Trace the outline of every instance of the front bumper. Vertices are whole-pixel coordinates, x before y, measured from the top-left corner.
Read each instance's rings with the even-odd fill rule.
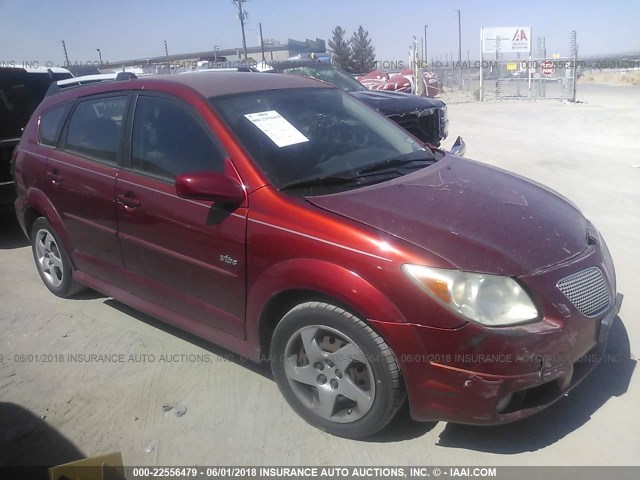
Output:
[[[438,329],[419,325],[372,321],[372,325],[391,346],[401,367],[407,387],[412,418],[419,421],[449,421],[457,423],[490,425],[511,422],[535,414],[555,402],[580,382],[599,364],[605,351],[608,332],[621,307],[623,295],[617,294],[607,311],[593,321],[595,329],[587,329],[593,340],[586,352],[584,339],[577,339],[571,327],[549,329],[535,325],[489,330],[473,324],[467,324],[455,330]]]

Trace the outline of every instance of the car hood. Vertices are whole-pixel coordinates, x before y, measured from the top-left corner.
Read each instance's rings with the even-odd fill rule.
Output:
[[[350,93],[355,97],[371,106],[387,116],[397,114],[420,112],[427,109],[436,109],[444,107],[444,102],[410,94],[394,92],[376,91],[358,91]]]
[[[404,176],[378,184],[335,194],[307,197],[308,201],[319,207],[406,240],[448,261],[461,270],[515,276],[533,272],[565,261],[587,249],[587,234],[588,222],[576,207],[559,194],[541,185],[502,170],[476,162],[448,155],[436,164]]]

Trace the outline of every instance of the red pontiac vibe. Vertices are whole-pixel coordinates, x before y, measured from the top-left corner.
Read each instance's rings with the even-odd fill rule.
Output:
[[[597,364],[623,297],[616,293],[614,265],[602,236],[571,202],[543,186],[491,166],[460,158],[423,144],[376,111],[327,83],[296,76],[203,72],[66,87],[47,97],[32,116],[12,161],[19,196],[15,206],[22,226],[32,243],[36,265],[45,285],[56,295],[67,298],[86,286],[254,360],[270,359],[276,383],[290,406],[310,424],[336,435],[355,438],[372,434],[386,426],[408,396],[412,418],[421,421],[443,420],[471,424],[498,424],[520,419],[546,408],[577,384]]]

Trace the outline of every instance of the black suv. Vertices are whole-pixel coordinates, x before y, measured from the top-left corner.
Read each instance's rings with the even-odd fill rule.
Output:
[[[14,148],[19,143],[22,132],[32,114],[45,96],[50,84],[56,81],[70,78],[74,75],[64,68],[40,69],[10,68],[2,67],[0,71],[0,209],[10,209],[16,197],[16,193],[10,169],[10,163]]]
[[[270,69],[265,71],[278,73],[303,75],[321,80],[334,85],[344,90],[382,113],[419,139],[438,147],[442,141],[447,138],[449,123],[446,104],[442,101],[399,92],[374,91],[368,89],[348,74],[328,64],[312,60],[288,60],[279,62],[273,62],[269,64]]]

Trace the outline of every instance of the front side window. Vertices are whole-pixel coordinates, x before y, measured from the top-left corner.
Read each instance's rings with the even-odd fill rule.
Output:
[[[40,143],[46,145],[54,147],[57,146],[58,140],[67,114],[72,104],[68,103],[53,108],[41,114],[39,132]]]
[[[224,156],[201,124],[183,107],[167,99],[156,97],[140,96],[137,100],[134,119],[132,147],[132,169],[170,180],[183,173],[196,172],[224,172]]]
[[[116,163],[120,137],[123,126],[123,121],[127,103],[127,96],[120,97],[108,97],[80,102],[76,107],[69,121],[66,143],[66,149],[95,159],[114,164]]]

